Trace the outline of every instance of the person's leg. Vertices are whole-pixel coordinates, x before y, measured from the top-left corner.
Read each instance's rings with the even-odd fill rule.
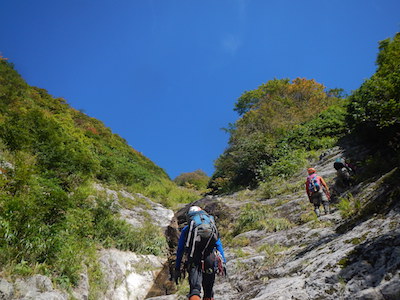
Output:
[[[329,214],[330,213],[329,200],[325,193],[322,193],[322,202],[324,209],[325,214]]]
[[[204,265],[203,276],[202,284],[204,295],[203,300],[213,300],[213,288],[215,280],[215,272],[216,256],[214,251],[211,251],[210,253],[206,255],[206,257],[204,261]]]
[[[187,297],[191,300],[200,300],[201,291],[202,279],[203,281],[202,275],[203,275],[200,267],[196,265],[189,265],[188,268],[188,277],[190,289],[189,295],[188,293]]]
[[[314,212],[316,213],[317,217],[320,217],[320,212],[319,208],[321,204],[321,195],[318,191],[318,193],[313,194],[311,199],[314,206]]]
[[[215,272],[207,272],[203,273],[203,279],[202,283],[204,294],[204,298],[202,299],[213,299],[213,294],[214,296],[213,289],[213,288],[215,280]]]

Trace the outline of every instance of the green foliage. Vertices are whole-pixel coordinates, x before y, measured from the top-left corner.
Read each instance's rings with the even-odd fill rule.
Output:
[[[307,151],[313,151],[333,146],[339,138],[347,132],[345,119],[346,111],[346,101],[334,96],[341,96],[342,90],[338,89],[330,90],[328,95],[324,91],[324,87],[312,80],[301,79],[297,78],[291,82],[287,79],[277,80],[271,80],[254,91],[246,92],[239,98],[235,108],[242,116],[229,131],[231,135],[229,142],[229,146],[221,156],[216,160],[215,165],[216,170],[212,177],[209,186],[215,193],[231,192],[248,187],[253,188],[264,182],[279,181],[279,178],[274,179],[274,177],[286,178],[296,173],[304,166],[309,155]]]
[[[257,190],[257,192],[261,197],[269,199],[275,197],[279,195],[287,194],[291,194],[299,191],[304,188],[304,181],[295,182],[291,182],[289,179],[285,179],[279,176],[274,176],[263,182],[262,182]]]
[[[51,97],[46,90],[28,86],[20,77],[10,64],[0,59],[0,95],[1,99],[0,110],[0,138],[10,151],[24,151],[36,157],[41,173],[46,173],[49,178],[59,178],[60,184],[68,188],[73,188],[88,178],[96,178],[105,182],[132,185],[136,184],[145,187],[154,182],[158,182],[163,179],[169,179],[165,172],[141,154],[130,147],[125,140],[113,133],[99,121],[69,107],[64,99]]]
[[[350,125],[364,136],[367,140],[387,144],[391,143],[394,148],[398,149],[400,143],[398,137],[400,130],[400,33],[397,33],[393,39],[387,39],[380,42],[379,47],[379,52],[376,63],[378,67],[376,73],[363,83],[350,97],[350,102],[348,112],[348,121]]]
[[[176,208],[179,204],[192,202],[196,200],[200,197],[200,194],[190,189],[182,187],[178,187],[173,183],[168,180],[164,179],[159,182],[151,183],[141,192],[146,196],[156,200],[157,201],[167,207]]]
[[[236,223],[232,233],[234,236],[239,234],[245,232],[252,230],[265,230],[269,232],[284,230],[292,227],[293,225],[290,221],[284,218],[278,218],[273,216],[273,210],[271,206],[263,205],[255,205],[249,204],[244,207]]]
[[[300,215],[300,224],[306,224],[304,223],[315,222],[313,223],[319,222],[319,220],[317,216],[314,212],[315,211],[308,211]]]
[[[149,222],[140,228],[134,228],[125,221],[120,219],[116,218],[112,208],[112,201],[100,199],[97,204],[92,210],[93,218],[93,225],[95,229],[93,233],[93,237],[107,248],[114,247],[123,250],[127,250],[139,253],[148,254],[160,255],[164,253],[166,249],[166,241],[164,235],[159,228]]]
[[[284,148],[287,145],[295,149],[312,150],[328,148],[333,146],[339,137],[343,136],[347,131],[347,125],[345,120],[346,112],[346,101],[339,101],[334,105],[333,105],[310,121],[296,126],[280,141],[278,149]]]
[[[235,258],[241,258],[246,257],[250,255],[251,254],[245,251],[241,248],[236,248],[234,252]]]
[[[93,190],[93,183],[100,181],[104,184],[120,186],[132,192],[141,192],[165,204],[172,206],[197,199],[198,195],[192,191],[178,187],[169,179],[166,173],[147,158],[132,148],[118,135],[114,134],[99,121],[71,108],[64,99],[51,97],[46,90],[27,85],[10,63],[0,58],[0,167],[2,171],[0,175],[0,263],[8,274],[27,275],[41,273],[51,277],[57,284],[67,289],[78,282],[83,266],[88,270],[91,289],[91,299],[95,299],[101,289],[103,279],[96,255],[97,249],[102,246],[134,251],[138,253],[161,255],[165,253],[166,247],[165,237],[159,228],[150,223],[140,228],[134,228],[122,220],[106,196]]]
[[[207,187],[210,178],[207,175],[204,171],[200,170],[195,170],[197,171],[187,173],[183,173],[178,176],[174,179],[174,181],[178,186],[182,186],[188,188],[195,189],[199,191],[205,191]]]
[[[348,218],[355,215],[360,211],[361,207],[361,202],[358,198],[354,198],[351,194],[347,197],[341,198],[337,206],[339,210],[342,217],[344,218]]]
[[[275,265],[281,261],[284,257],[284,255],[280,253],[289,249],[289,248],[276,244],[271,245],[269,244],[264,244],[257,248],[257,251],[266,255],[264,264],[262,265],[265,267],[270,267]]]
[[[237,236],[239,237],[235,237],[226,244],[233,247],[244,247],[250,245],[251,242],[249,238],[242,236]]]

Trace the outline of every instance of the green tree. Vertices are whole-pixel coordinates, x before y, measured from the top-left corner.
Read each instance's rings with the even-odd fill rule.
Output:
[[[226,150],[215,162],[216,171],[213,175],[209,186],[215,191],[221,192],[248,187],[256,187],[260,181],[265,179],[265,167],[273,164],[278,158],[282,151],[277,151],[278,142],[290,132],[294,126],[304,123],[314,118],[338,99],[332,95],[328,96],[323,85],[311,80],[297,78],[291,81],[287,79],[275,79],[263,84],[253,91],[246,91],[237,101],[234,109],[241,117],[227,130],[230,134],[229,144]]]
[[[377,68],[376,73],[368,79],[349,97],[350,101],[348,112],[348,121],[351,127],[361,133],[367,133],[366,138],[370,140],[378,140],[386,144],[390,141],[393,144],[399,145],[400,124],[400,33],[397,33],[393,39],[388,39],[384,40],[379,43],[379,53],[376,60]]]

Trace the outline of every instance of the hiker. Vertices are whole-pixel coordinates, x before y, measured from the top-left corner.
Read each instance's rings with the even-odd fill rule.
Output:
[[[342,157],[340,157],[335,160],[334,164],[334,168],[336,169],[338,178],[342,184],[343,188],[344,187],[350,186],[351,182],[351,174],[354,174],[354,167],[347,163],[345,159]]]
[[[325,214],[329,214],[329,204],[330,194],[329,189],[326,183],[322,177],[317,175],[315,168],[309,168],[307,171],[309,175],[308,176],[306,182],[306,190],[309,200],[314,206],[314,210],[318,218],[320,216],[320,212],[319,208],[322,203],[324,208]]]
[[[208,214],[198,206],[193,206],[189,208],[187,215],[188,224],[183,228],[179,239],[177,253],[176,252],[175,274],[174,278],[177,285],[182,277],[184,271],[188,272],[188,278],[190,287],[190,291],[187,296],[189,300],[200,300],[201,290],[203,288],[204,295],[202,300],[213,300],[213,287],[216,273],[222,275],[226,275],[224,250],[215,225],[214,218]],[[184,265],[184,270],[181,270],[181,264],[184,253],[186,259]]]

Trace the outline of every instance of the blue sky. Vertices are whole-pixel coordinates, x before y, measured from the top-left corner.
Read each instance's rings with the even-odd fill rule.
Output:
[[[0,0],[0,52],[11,61],[29,84],[47,89],[52,96],[65,98],[72,107],[83,110],[90,116],[101,120],[114,132],[126,139],[131,146],[165,169],[172,179],[181,173],[202,169],[211,176],[213,169],[213,162],[227,147],[228,135],[220,129],[238,118],[233,109],[236,100],[244,91],[253,89],[273,78],[312,78],[330,88],[340,87],[349,92],[359,87],[362,82],[374,73],[378,42],[400,31],[400,0],[390,0],[212,0]]]

